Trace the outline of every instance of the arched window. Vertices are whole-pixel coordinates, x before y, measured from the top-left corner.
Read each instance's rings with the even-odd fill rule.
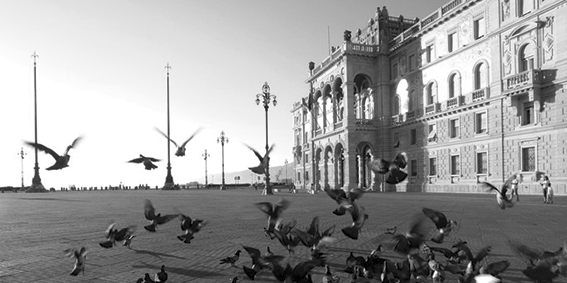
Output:
[[[476,90],[487,87],[488,85],[488,67],[486,63],[480,63],[478,64],[477,64],[474,70],[474,89]]]
[[[450,75],[448,83],[449,89],[449,98],[452,98],[461,94],[460,87],[460,77],[458,73],[454,73]]]
[[[435,102],[436,90],[435,84],[433,81],[426,86],[426,95],[427,95],[426,99],[427,105],[430,105],[434,103]]]
[[[529,44],[526,44],[520,48],[518,55],[519,57],[519,72],[523,72],[528,70],[533,69],[534,63],[534,53],[533,45]]]

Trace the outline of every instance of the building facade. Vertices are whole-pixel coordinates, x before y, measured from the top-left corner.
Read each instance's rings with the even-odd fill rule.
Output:
[[[390,16],[386,7],[378,8],[365,27],[353,32],[345,31],[343,43],[331,49],[331,54],[318,65],[309,63],[308,95],[292,106],[296,183],[297,187],[336,188],[350,189],[358,187],[380,191],[442,192],[483,192],[478,182],[487,181],[499,186],[513,173],[520,175],[520,194],[541,194],[539,179],[543,173],[550,177],[556,195],[567,195],[567,96],[564,89],[567,76],[567,0],[453,0],[436,10],[424,19],[409,19]],[[375,158],[392,159],[398,152],[406,152],[409,159],[407,180],[397,185],[386,184],[380,174],[375,174],[368,169],[367,162]]]

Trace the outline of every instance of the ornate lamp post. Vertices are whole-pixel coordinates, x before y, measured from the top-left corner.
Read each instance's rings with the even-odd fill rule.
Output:
[[[23,164],[24,156],[28,154],[23,151],[23,147],[21,147],[21,151],[17,153],[17,154],[21,156],[21,188],[23,191],[24,187],[24,169]]]
[[[164,186],[162,189],[173,189],[174,185],[173,177],[172,177],[171,173],[170,152],[170,113],[169,108],[170,110],[169,103],[169,71],[171,68],[168,62],[165,68],[167,71],[167,138],[168,136],[167,145],[167,156],[168,160],[167,165],[167,174]]]
[[[34,176],[32,180],[32,184],[30,188],[25,192],[44,192],[46,191],[42,183],[41,184],[41,179],[39,174],[38,157],[38,151],[37,147],[34,147],[35,157]],[[37,93],[36,70],[36,58],[39,57],[35,52],[32,56],[34,60],[34,134],[35,138],[34,143],[36,144],[38,143],[37,132]]]
[[[222,151],[222,184],[220,188],[220,190],[225,190],[225,183],[224,164],[224,146],[225,142],[228,143],[228,137],[226,137],[224,131],[221,131],[220,135],[217,139],[217,143],[221,143]]]
[[[205,163],[205,188],[208,188],[208,184],[207,169],[207,160],[210,155],[209,153],[208,155],[206,148],[205,151],[203,155],[202,156],[204,157]]]
[[[265,148],[267,153],[269,149],[268,142],[268,111],[271,100],[273,100],[273,104],[275,107],[277,103],[276,96],[270,94],[270,88],[267,82],[265,82],[262,88],[262,93],[256,95],[256,104],[259,105],[261,101],[265,109],[266,131],[266,141]],[[269,162],[269,161],[269,156],[268,161],[266,167],[265,177],[266,181],[266,194],[270,195],[274,193],[273,192],[270,186]]]

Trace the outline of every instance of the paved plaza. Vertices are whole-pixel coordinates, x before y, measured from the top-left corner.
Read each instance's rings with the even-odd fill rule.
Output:
[[[262,232],[266,224],[266,216],[252,204],[264,201],[274,202],[283,197],[290,201],[292,205],[283,213],[284,223],[295,218],[299,228],[306,229],[314,216],[319,216],[321,230],[337,224],[333,235],[336,239],[329,249],[328,262],[334,273],[343,278],[341,282],[349,282],[347,273],[342,272],[349,252],[364,256],[377,247],[376,239],[389,228],[396,226],[399,232],[406,232],[411,219],[425,207],[439,210],[461,225],[456,237],[467,241],[473,253],[488,245],[493,246],[487,260],[491,262],[506,259],[511,262],[510,268],[502,274],[503,282],[530,282],[521,272],[526,266],[525,259],[513,252],[508,244],[508,240],[515,240],[537,249],[556,251],[566,239],[566,227],[567,197],[557,196],[553,205],[542,204],[542,196],[521,196],[521,202],[511,209],[501,210],[497,207],[494,194],[468,194],[366,193],[358,202],[365,207],[369,216],[357,241],[343,235],[340,229],[351,224],[350,215],[338,216],[331,213],[338,205],[324,193],[315,194],[278,192],[271,196],[262,196],[260,190],[244,188],[225,191],[209,190],[158,191],[152,190],[60,192],[35,194],[15,193],[0,193],[0,282],[101,282],[134,282],[146,273],[154,275],[163,263],[166,267],[170,282],[228,282],[236,275],[243,282],[251,282],[243,272],[242,265],[251,266],[251,259],[243,249],[243,245],[255,247],[265,252],[268,245],[275,254],[288,255],[277,239],[271,240]],[[143,226],[148,224],[143,209],[145,199],[151,200],[158,213],[167,214],[180,212],[195,218],[206,219],[208,223],[190,244],[184,244],[175,237],[182,234],[177,219],[159,227],[155,234],[144,230]],[[118,229],[131,225],[137,226],[131,250],[120,245],[110,249],[101,248],[98,243],[104,240],[104,232],[113,221]],[[75,277],[69,275],[75,259],[67,257],[63,250],[85,246],[88,250],[85,273]],[[235,267],[219,264],[220,259],[233,254],[239,249],[243,252]],[[289,258],[292,265],[309,258],[308,248],[298,245],[294,258]],[[263,270],[256,278],[256,282],[277,282],[269,272]],[[312,273],[314,282],[320,282],[325,269],[317,266]],[[387,250],[382,256],[400,262],[400,255]],[[431,246],[450,247],[457,239],[449,238],[443,244]],[[446,282],[456,282],[455,277],[451,275]],[[433,223],[427,219],[429,227],[434,228]]]

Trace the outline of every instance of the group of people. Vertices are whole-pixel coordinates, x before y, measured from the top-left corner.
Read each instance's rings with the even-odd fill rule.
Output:
[[[553,202],[553,194],[554,196],[553,190],[551,184],[547,175],[542,175],[540,179],[540,185],[542,186],[543,196],[543,203],[548,204],[552,204]],[[516,197],[516,201],[520,201],[518,191],[518,184],[519,182],[516,174],[510,185],[510,189],[511,193],[510,196],[510,200],[514,200],[514,196]]]

